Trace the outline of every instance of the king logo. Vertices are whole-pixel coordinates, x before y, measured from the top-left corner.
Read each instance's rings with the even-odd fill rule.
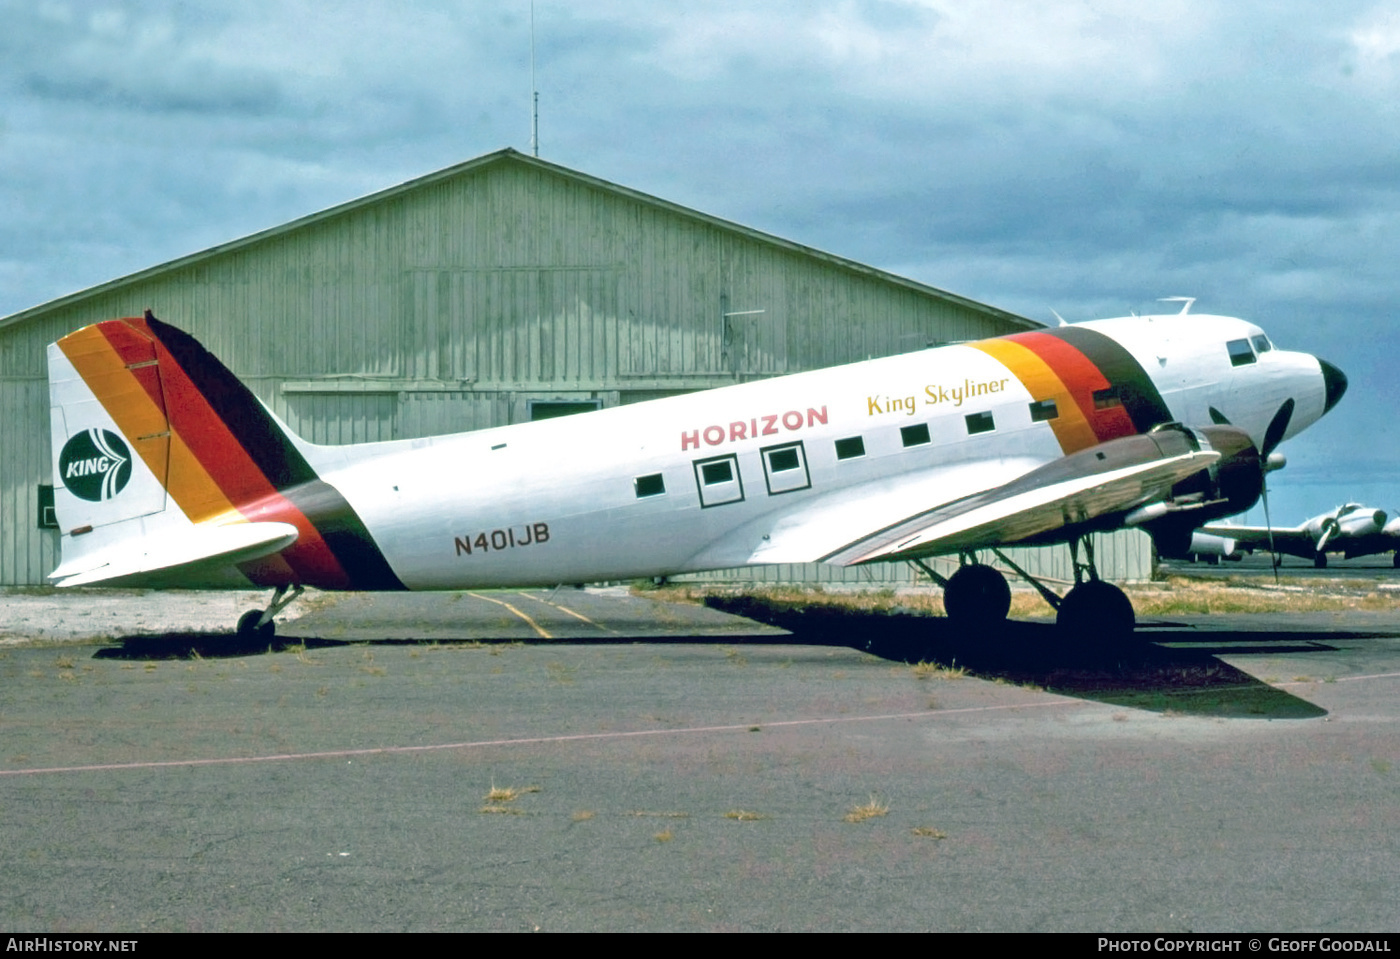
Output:
[[[59,467],[62,484],[74,495],[84,500],[95,502],[110,500],[123,490],[131,478],[132,467],[130,451],[120,436],[108,430],[94,428],[74,435],[65,444],[59,457]]]

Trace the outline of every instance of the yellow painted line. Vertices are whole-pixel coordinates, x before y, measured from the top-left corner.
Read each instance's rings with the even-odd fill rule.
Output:
[[[467,595],[503,606],[528,624],[541,638],[552,639],[552,635],[536,623],[531,617],[514,606],[507,602],[478,594],[469,592]]]
[[[544,598],[522,592],[518,595],[537,601],[565,613],[606,632],[616,633],[616,631],[593,620],[578,612]]]

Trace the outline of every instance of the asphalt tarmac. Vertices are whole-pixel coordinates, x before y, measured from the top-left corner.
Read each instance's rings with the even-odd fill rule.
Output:
[[[286,930],[894,930],[1396,932],[1400,920],[1400,624],[1387,612],[1191,617],[1144,624],[1141,651],[1103,660],[1063,646],[1046,623],[1013,623],[999,636],[959,636],[943,619],[835,613],[770,614],[736,602],[710,609],[657,602],[618,591],[558,590],[429,597],[349,597],[306,611],[271,649],[237,649],[228,636],[176,632],[96,645],[17,646],[0,651],[0,926],[11,932]],[[932,658],[954,669],[911,666]]]

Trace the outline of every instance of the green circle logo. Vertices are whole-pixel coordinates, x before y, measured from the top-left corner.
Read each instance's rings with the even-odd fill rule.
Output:
[[[59,464],[63,485],[74,495],[84,500],[98,502],[110,500],[123,490],[130,479],[132,470],[131,453],[121,437],[111,431],[94,428],[72,436],[62,449]]]

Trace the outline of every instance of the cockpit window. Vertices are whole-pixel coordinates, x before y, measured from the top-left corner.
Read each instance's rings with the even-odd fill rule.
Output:
[[[1232,366],[1237,367],[1255,362],[1256,358],[1250,343],[1246,338],[1227,342],[1227,348]]]
[[[1266,335],[1260,334],[1252,337],[1251,341],[1257,354],[1262,354],[1272,350],[1272,345]]]

